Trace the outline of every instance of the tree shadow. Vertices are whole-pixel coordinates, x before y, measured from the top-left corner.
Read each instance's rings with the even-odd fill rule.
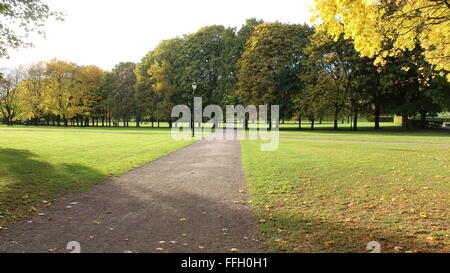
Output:
[[[51,164],[43,160],[37,155],[27,150],[4,148],[0,148],[0,216],[0,226],[9,223],[28,215],[46,204],[61,195],[73,191],[80,191],[88,189],[92,185],[104,180],[108,177],[91,168],[78,164]]]

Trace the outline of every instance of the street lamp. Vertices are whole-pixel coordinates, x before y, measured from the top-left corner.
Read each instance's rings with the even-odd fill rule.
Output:
[[[195,104],[195,92],[197,88],[197,84],[198,83],[194,82],[192,84],[192,99],[193,97],[192,104],[191,121],[192,133],[192,137],[195,137],[195,122],[194,118]]]

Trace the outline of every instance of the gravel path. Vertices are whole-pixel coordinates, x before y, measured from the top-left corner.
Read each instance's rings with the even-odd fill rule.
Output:
[[[45,215],[22,221],[9,229],[0,231],[0,252],[70,252],[66,248],[69,241],[79,241],[82,253],[103,252],[113,253],[134,252],[144,253],[155,252],[181,252],[229,252],[234,248],[242,252],[262,252],[263,250],[257,240],[256,220],[247,202],[247,192],[242,169],[240,145],[238,141],[199,141],[187,147],[138,168],[125,175],[115,178],[96,186],[87,192],[68,195],[56,201],[54,205],[43,211]]]

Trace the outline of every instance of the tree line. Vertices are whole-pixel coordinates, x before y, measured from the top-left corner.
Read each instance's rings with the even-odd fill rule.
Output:
[[[426,49],[419,44],[414,48],[384,56],[382,63],[375,61],[380,56],[365,56],[355,49],[354,39],[343,34],[333,35],[325,30],[302,24],[288,24],[250,19],[240,28],[225,27],[221,25],[206,26],[194,33],[163,41],[145,55],[139,63],[120,63],[110,72],[95,66],[83,66],[55,59],[3,72],[0,81],[0,110],[7,125],[15,124],[73,126],[118,126],[120,121],[123,126],[129,126],[131,120],[138,126],[143,122],[167,121],[172,127],[171,109],[178,104],[192,105],[192,91],[191,84],[195,81],[198,85],[195,95],[203,97],[204,104],[231,105],[280,105],[280,117],[282,121],[298,120],[300,128],[304,119],[310,120],[312,128],[317,121],[332,120],[336,130],[342,121],[351,118],[356,131],[360,117],[369,117],[375,121],[375,128],[379,128],[383,115],[399,115],[403,117],[403,127],[409,127],[408,118],[420,115],[423,127],[426,123],[426,118],[450,110],[450,86],[447,79],[448,71],[440,69],[426,60]]]

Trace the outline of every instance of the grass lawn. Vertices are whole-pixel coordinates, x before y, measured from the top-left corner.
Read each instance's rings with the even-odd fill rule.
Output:
[[[436,146],[393,144],[311,141],[295,139],[281,139],[279,150],[275,152],[261,152],[259,142],[251,141],[242,141],[244,167],[250,190],[251,201],[259,216],[259,229],[263,234],[269,251],[282,252],[366,252],[366,244],[371,241],[381,242],[382,252],[450,252],[450,246],[450,146]],[[377,140],[382,139],[397,140],[401,142],[433,142],[450,144],[450,132],[442,131],[429,131],[403,132],[396,130],[389,131],[341,132],[322,131],[308,132],[281,132],[281,134],[306,134],[309,138]]]
[[[83,191],[95,184],[104,181],[109,177],[119,175],[185,146],[192,141],[174,141],[171,137],[168,129],[138,129],[130,128],[118,129],[86,128],[49,128],[15,127],[11,129],[0,125],[0,227],[12,223],[16,219],[35,213],[44,206],[49,205],[52,200],[68,192]],[[139,131],[147,134],[109,134],[110,131],[127,133]],[[86,131],[87,133],[69,132],[74,131]],[[168,134],[151,134],[163,132]],[[89,133],[95,131],[104,133]]]

